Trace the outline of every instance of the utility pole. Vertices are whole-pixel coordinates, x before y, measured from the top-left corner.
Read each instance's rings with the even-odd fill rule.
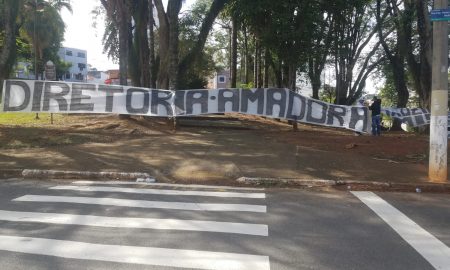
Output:
[[[430,130],[430,143],[429,166],[429,179],[433,182],[447,182],[447,162],[448,128],[448,22],[449,18],[433,18],[433,12],[438,12],[444,10],[448,10],[448,0],[435,0],[434,9],[432,13],[433,27],[433,52],[432,75],[431,115]]]

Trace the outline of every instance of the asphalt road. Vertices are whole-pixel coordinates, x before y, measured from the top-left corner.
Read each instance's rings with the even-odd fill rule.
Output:
[[[450,194],[427,194],[352,192],[324,192],[282,189],[248,190],[170,186],[75,183],[67,182],[0,180],[0,269],[219,269],[223,270],[354,269],[450,269]]]

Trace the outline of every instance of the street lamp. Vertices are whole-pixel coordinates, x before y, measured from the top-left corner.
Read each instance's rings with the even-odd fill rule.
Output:
[[[33,31],[34,49],[34,66],[35,76],[35,80],[38,80],[37,62],[37,57],[36,40],[36,30],[37,12],[37,0],[35,0],[35,5],[34,20]],[[34,119],[39,120],[39,115],[37,112]]]
[[[37,13],[38,11],[42,11],[42,9],[38,10],[38,2],[39,1],[35,0],[34,15],[33,31],[34,49],[34,64],[35,80],[39,80],[38,70],[37,63],[37,48],[36,43],[37,43],[36,39],[37,35],[36,30],[37,20],[38,18]],[[39,116],[37,112],[35,118],[37,120],[39,120]]]

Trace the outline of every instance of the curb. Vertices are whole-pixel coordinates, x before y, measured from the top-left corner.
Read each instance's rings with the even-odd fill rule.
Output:
[[[26,179],[75,179],[88,179],[92,180],[105,179],[126,180],[147,179],[152,178],[148,173],[132,172],[100,172],[78,171],[68,171],[46,170],[34,170],[26,169],[21,172],[20,176]]]
[[[332,187],[340,190],[344,189],[351,190],[393,191],[423,192],[450,192],[450,183],[413,183],[409,182],[401,183],[384,182],[370,181],[340,180],[312,179],[279,178],[263,178],[241,177],[236,180],[238,183],[250,185],[282,186],[305,187],[311,188],[316,187]]]
[[[0,170],[0,178],[4,179],[11,178],[18,178],[22,177],[22,169],[4,169]]]

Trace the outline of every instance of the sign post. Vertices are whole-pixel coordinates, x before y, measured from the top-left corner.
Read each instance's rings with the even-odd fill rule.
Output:
[[[56,68],[53,62],[49,60],[49,61],[46,62],[45,67],[45,79],[51,81],[56,81]],[[53,126],[54,121],[53,120],[53,113],[51,113],[50,116],[51,123]]]
[[[447,182],[447,163],[448,125],[448,22],[450,19],[450,9],[448,9],[448,0],[435,0],[434,9],[431,13],[431,20],[434,21],[433,26],[433,52],[432,75],[431,115],[430,130],[430,143],[429,166],[429,179],[433,182]]]
[[[45,67],[45,79],[49,81],[56,81],[56,68],[53,62],[49,60],[49,61],[46,62]]]

